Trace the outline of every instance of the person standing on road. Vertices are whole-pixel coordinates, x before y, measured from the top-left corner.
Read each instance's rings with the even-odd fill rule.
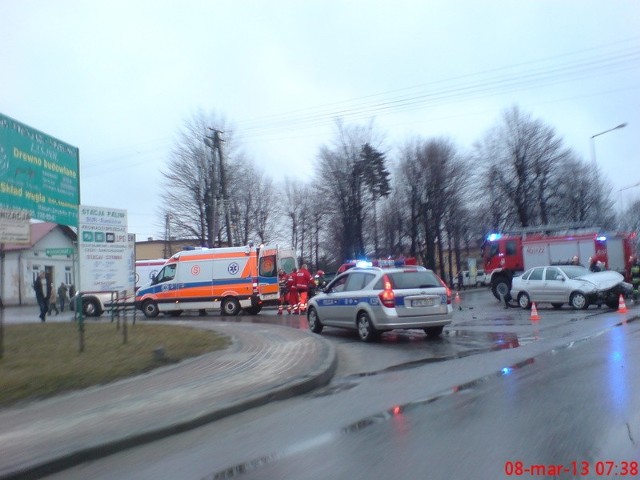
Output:
[[[40,310],[40,316],[41,322],[45,322],[47,313],[49,308],[49,301],[51,294],[51,285],[46,276],[45,272],[41,271],[36,278],[33,283],[33,287],[35,291],[36,297]]]
[[[284,306],[287,302],[288,296],[287,279],[288,277],[284,270],[280,269],[278,274],[279,294],[279,305],[277,314],[282,316],[283,312]]]
[[[296,288],[298,292],[299,296],[299,313],[305,313],[306,311],[309,291],[309,285],[312,280],[311,274],[307,268],[307,264],[303,264],[296,274]]]
[[[316,292],[325,288],[327,284],[327,282],[324,276],[324,271],[322,270],[318,270],[315,275],[314,277],[314,281]]]
[[[49,315],[52,315],[52,312],[55,310],[57,316],[59,314],[59,310],[57,304],[56,290],[54,285],[55,284],[51,283],[50,287],[51,295],[50,293],[48,312]]]
[[[64,312],[64,307],[66,302],[67,292],[67,288],[63,281],[57,289],[58,299],[61,313],[62,312]]]
[[[633,294],[634,300],[637,300],[640,293],[640,258],[636,257],[634,258],[632,264],[630,271],[631,281],[633,288]]]
[[[296,286],[296,279],[295,277],[298,269],[294,268],[291,273],[287,277],[286,281],[287,289],[287,296],[288,300],[287,311],[291,315],[293,308],[294,312],[298,309],[298,294]]]

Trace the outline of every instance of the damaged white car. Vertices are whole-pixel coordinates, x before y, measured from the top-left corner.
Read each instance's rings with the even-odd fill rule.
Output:
[[[554,265],[548,266],[535,267],[526,271],[520,276],[514,277],[512,282],[511,295],[518,303],[521,308],[530,308],[532,303],[550,303],[555,308],[560,309],[564,304],[568,304],[575,309],[585,309],[592,304],[604,304],[613,309],[618,309],[620,295],[627,296],[632,292],[631,284],[624,282],[624,277],[620,273],[612,271],[592,272],[583,266],[571,265]]]

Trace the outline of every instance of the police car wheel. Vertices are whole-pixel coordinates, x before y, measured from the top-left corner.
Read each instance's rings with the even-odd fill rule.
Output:
[[[234,316],[238,315],[241,309],[240,305],[237,299],[230,297],[232,298],[227,298],[223,300],[222,305],[222,314],[226,316]]]
[[[370,319],[368,314],[365,312],[359,312],[356,323],[359,337],[362,341],[367,342],[372,342],[376,340],[379,334],[373,325]]]
[[[439,337],[442,334],[444,326],[439,326],[435,327],[428,327],[424,328],[424,331],[427,336],[431,338],[435,337]]]
[[[307,314],[307,317],[310,331],[318,334],[322,332],[323,326],[318,316],[316,309],[312,307],[310,307]]]

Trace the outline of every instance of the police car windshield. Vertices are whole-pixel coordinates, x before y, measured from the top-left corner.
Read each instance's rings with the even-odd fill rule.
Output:
[[[432,288],[438,287],[442,287],[442,285],[436,276],[432,272],[426,271],[403,271],[388,274],[394,289]]]

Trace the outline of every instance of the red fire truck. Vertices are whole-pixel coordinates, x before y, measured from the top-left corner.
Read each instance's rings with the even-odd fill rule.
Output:
[[[487,236],[482,248],[482,254],[485,273],[490,276],[490,283],[493,294],[498,299],[509,298],[512,277],[532,267],[555,264],[570,263],[577,257],[579,263],[588,267],[590,260],[598,261],[605,265],[605,269],[616,271],[624,275],[628,281],[630,277],[630,257],[636,255],[637,233],[602,233],[596,228],[570,231],[562,227],[537,227],[522,230],[518,233],[500,234],[493,233]]]

